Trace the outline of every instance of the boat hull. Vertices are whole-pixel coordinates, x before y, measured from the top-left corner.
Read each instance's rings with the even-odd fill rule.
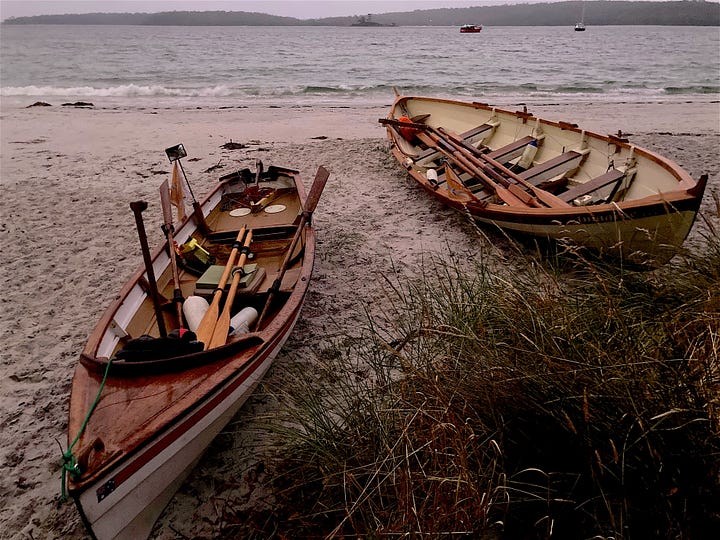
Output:
[[[696,182],[675,163],[652,152],[632,145],[624,137],[604,136],[582,130],[573,124],[538,119],[526,111],[506,111],[483,104],[430,98],[398,96],[387,119],[419,118],[425,127],[417,123],[415,137],[388,123],[388,136],[395,157],[418,184],[440,201],[473,217],[476,221],[519,235],[572,243],[640,265],[657,266],[665,263],[677,253],[692,227],[706,186],[706,175]],[[454,189],[442,173],[449,166],[464,176],[459,189]],[[529,147],[534,145],[532,156],[521,166]]]
[[[133,540],[149,536],[155,523],[184,480],[196,465],[209,445],[240,409],[271,366],[274,359],[291,333],[299,314],[299,309],[288,327],[278,336],[278,340],[255,358],[248,366],[196,407],[184,420],[180,421],[158,436],[130,460],[109,471],[74,498],[88,529],[99,539]]]

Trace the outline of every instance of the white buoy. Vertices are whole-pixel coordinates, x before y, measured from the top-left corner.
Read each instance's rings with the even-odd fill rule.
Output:
[[[426,171],[426,175],[427,179],[430,183],[434,185],[438,184],[438,178],[437,171],[431,168]]]
[[[199,296],[190,296],[183,302],[183,313],[187,322],[189,330],[196,332],[198,327],[209,307],[207,300]]]
[[[249,332],[249,328],[256,320],[258,316],[258,313],[256,309],[252,307],[246,307],[231,318],[228,335],[241,334]]]

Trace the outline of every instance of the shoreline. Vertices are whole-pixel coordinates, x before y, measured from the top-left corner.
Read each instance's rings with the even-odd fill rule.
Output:
[[[68,121],[92,119],[92,124],[82,128],[101,138],[112,138],[119,118],[121,131],[130,126],[122,124],[133,115],[143,115],[143,125],[155,130],[160,138],[168,141],[171,135],[178,139],[186,138],[185,124],[192,124],[194,135],[200,125],[204,129],[197,135],[209,137],[223,135],[232,140],[250,139],[257,140],[301,142],[321,137],[344,139],[375,137],[384,138],[385,130],[376,122],[387,115],[393,99],[389,95],[386,103],[366,102],[359,105],[337,102],[330,103],[316,102],[305,104],[277,103],[220,105],[204,104],[178,107],[110,104],[101,100],[84,102],[93,103],[91,107],[62,106],[63,101],[50,102],[50,106],[27,107],[36,101],[20,106],[8,106],[4,99],[0,104],[0,117],[5,125],[1,139],[0,158],[10,152],[7,145],[11,138],[15,142],[24,140],[30,134],[23,134],[22,126],[28,121],[48,120],[49,138],[67,138],[54,130],[53,126],[65,126]],[[575,123],[583,129],[605,135],[619,130],[628,135],[637,133],[720,134],[720,99],[707,98],[690,101],[627,100],[620,102],[562,102],[558,100],[545,100],[536,103],[531,100],[492,104],[502,109],[519,110],[524,106],[538,118]],[[163,122],[169,131],[165,137],[162,133]]]
[[[94,108],[47,107],[15,108],[0,104],[0,181],[6,198],[0,227],[6,283],[0,322],[4,329],[4,354],[0,362],[0,421],[3,425],[0,488],[0,526],[13,540],[62,537],[74,540],[87,538],[73,504],[60,504],[60,441],[64,447],[68,399],[73,370],[85,339],[114,294],[142,262],[129,201],[149,200],[146,226],[151,247],[163,238],[157,187],[172,171],[163,149],[182,142],[189,152],[183,163],[197,198],[201,199],[220,176],[261,159],[266,167],[272,164],[297,168],[307,184],[320,164],[332,173],[313,218],[318,236],[318,253],[311,289],[298,325],[265,380],[280,385],[293,365],[312,369],[313,360],[347,329],[363,324],[363,304],[378,310],[384,300],[383,277],[412,278],[430,254],[465,259],[503,258],[502,249],[487,246],[460,214],[440,205],[415,186],[387,150],[385,131],[376,121],[388,113],[390,104],[355,108],[287,107],[132,109],[103,108],[99,101]],[[528,105],[529,110],[542,118],[571,121],[590,131],[631,134],[631,141],[676,161],[696,179],[702,172],[711,175],[702,210],[714,212],[712,193],[720,194],[720,101],[697,103],[627,104],[605,103]],[[272,414],[273,400],[260,389],[217,439],[167,508],[152,535],[156,540],[211,534],[219,519],[218,510],[230,498],[248,504],[263,496],[261,484],[251,490],[245,481],[261,464],[263,415]],[[230,140],[245,145],[236,151],[222,148]]]

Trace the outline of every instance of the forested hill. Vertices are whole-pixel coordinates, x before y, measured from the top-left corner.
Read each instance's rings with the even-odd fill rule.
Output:
[[[156,13],[123,13],[119,14],[103,13],[55,15],[9,18],[2,24],[142,25],[173,26],[349,26],[361,19],[382,25],[415,26],[457,26],[468,23],[490,26],[563,26],[574,25],[579,19],[584,9],[584,21],[588,26],[607,25],[655,25],[720,26],[720,3],[716,1],[665,1],[661,2],[637,1],[577,1],[547,3],[533,3],[464,8],[449,8],[378,14],[364,14],[353,17],[337,17],[306,20],[251,12],[200,11],[196,12],[179,11]]]

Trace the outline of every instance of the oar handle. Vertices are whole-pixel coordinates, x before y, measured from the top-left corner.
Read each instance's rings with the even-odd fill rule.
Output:
[[[215,325],[208,349],[221,346],[226,343],[229,330],[231,317],[230,316],[232,308],[242,274],[242,269],[250,251],[249,247],[252,241],[252,232],[250,229],[245,237],[239,260],[233,271],[233,278],[225,302],[222,312]]]

